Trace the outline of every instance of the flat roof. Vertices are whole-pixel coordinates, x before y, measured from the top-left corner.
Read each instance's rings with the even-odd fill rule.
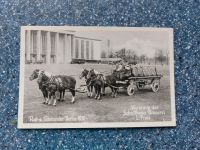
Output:
[[[75,36],[75,38],[88,39],[89,40],[102,41],[102,40],[91,38],[83,37],[79,36]]]
[[[46,29],[45,27],[38,28],[34,28],[34,26],[30,26],[29,28],[25,29],[26,30],[38,31],[39,29],[41,31],[52,32],[64,34],[74,35],[74,37],[77,38],[85,39],[98,41],[102,41],[103,40],[92,38],[84,37],[80,36],[76,36],[75,33],[76,35],[76,31],[72,30],[64,30],[50,29],[51,28]]]
[[[60,30],[46,29],[25,29],[28,30],[35,31],[39,31],[52,32],[64,34],[74,35],[74,31],[68,31],[70,30],[67,31],[63,30],[65,31]]]

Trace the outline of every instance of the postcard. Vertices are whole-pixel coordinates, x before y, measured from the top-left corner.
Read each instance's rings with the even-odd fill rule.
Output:
[[[41,128],[112,128],[147,127],[163,127],[176,126],[175,101],[174,64],[173,33],[173,28],[151,28],[119,27],[99,27],[65,26],[21,26],[20,72],[19,101],[18,124],[18,128],[22,129]]]

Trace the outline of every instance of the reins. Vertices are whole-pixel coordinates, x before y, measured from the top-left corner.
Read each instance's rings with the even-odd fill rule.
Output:
[[[123,87],[117,87],[110,84],[106,82],[104,83],[114,88],[115,88],[119,89]]]

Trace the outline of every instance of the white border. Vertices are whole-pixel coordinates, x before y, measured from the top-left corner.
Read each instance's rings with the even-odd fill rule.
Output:
[[[107,27],[85,26],[87,27],[79,26],[22,26],[21,29],[21,39],[20,44],[21,42],[20,55],[20,72],[19,93],[18,118],[18,128],[23,129],[32,129],[36,128],[40,129],[47,128],[120,128],[141,127],[167,127],[172,126],[170,127],[176,126],[176,120],[175,99],[175,93],[174,66],[174,56],[173,35],[173,28],[157,28],[135,27]],[[169,32],[169,43],[170,47],[169,51],[170,59],[170,86],[171,92],[170,90],[171,100],[171,116],[172,120],[171,121],[149,122],[116,122],[94,123],[23,123],[24,93],[24,80],[25,58],[25,30],[27,30],[28,29],[33,29],[38,30],[36,29],[45,30],[53,30],[51,31],[58,30],[65,30],[88,31],[96,31],[94,30],[103,31],[139,31],[160,31]]]

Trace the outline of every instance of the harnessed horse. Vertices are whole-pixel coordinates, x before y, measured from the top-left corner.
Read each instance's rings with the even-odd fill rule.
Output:
[[[80,79],[85,78],[86,85],[88,90],[88,97],[92,97],[93,95],[93,90],[94,84],[93,86],[94,82],[94,78],[95,80],[96,76],[89,76],[91,77],[88,76],[89,70],[85,69],[84,68],[79,77]]]
[[[96,99],[100,99],[101,97],[101,89],[104,96],[105,94],[105,89],[106,87],[110,87],[112,91],[112,92],[111,96],[114,97],[118,96],[117,95],[119,84],[117,84],[117,82],[119,79],[113,74],[105,76],[103,74],[99,74],[99,72],[97,75],[94,69],[91,69],[88,73],[88,78],[91,78],[89,77],[94,76],[95,78],[93,82],[93,84],[95,88],[96,95],[95,97]]]
[[[105,82],[104,80],[104,76],[96,71],[97,70],[91,69],[88,73],[87,78],[92,78],[93,81],[93,85],[95,89],[95,95],[96,93],[95,98],[96,99],[100,100],[101,96],[101,89],[105,89],[104,86]]]
[[[37,82],[38,82],[40,89],[42,89],[43,93],[45,93],[45,103],[50,105],[51,103],[51,97],[52,95],[54,100],[53,105],[56,106],[56,98],[55,94],[58,90],[60,93],[60,99],[63,96],[64,99],[65,90],[68,89],[69,89],[72,94],[72,98],[71,103],[74,103],[75,99],[75,89],[76,81],[73,77],[62,75],[60,75],[54,76],[47,72],[42,70],[43,71],[41,71],[37,69],[34,72],[37,73],[37,76],[33,73],[31,77],[30,76],[30,80],[34,78],[33,77],[34,75],[36,79],[37,78],[38,78]]]
[[[44,98],[44,102],[42,103],[47,104],[48,104],[48,101],[49,95],[47,87],[48,85],[44,83],[49,80],[48,79],[47,77],[44,81],[39,80],[39,79],[38,78],[40,74],[44,72],[44,70],[35,69],[29,78],[30,82],[31,81],[35,79],[38,79],[38,80],[37,81],[39,88],[40,89],[42,93]],[[64,99],[64,93],[62,90],[60,93],[60,100],[62,99],[62,95]],[[46,75],[50,77],[51,76],[53,75],[49,74],[51,73],[45,72]]]

